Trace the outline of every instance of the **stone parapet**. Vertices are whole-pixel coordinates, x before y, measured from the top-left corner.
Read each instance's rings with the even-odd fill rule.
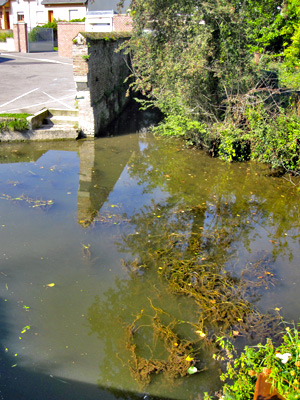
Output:
[[[77,94],[76,98],[78,107],[79,121],[79,128],[85,136],[92,137],[96,136],[104,132],[108,124],[118,116],[128,102],[129,98],[126,95],[128,84],[123,81],[128,77],[129,72],[127,56],[121,51],[116,51],[124,40],[128,40],[129,36],[125,34],[111,33],[84,33],[80,32],[73,42],[73,55],[74,77],[77,89]]]

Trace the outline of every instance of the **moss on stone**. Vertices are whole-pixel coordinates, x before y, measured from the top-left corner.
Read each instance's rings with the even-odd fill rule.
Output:
[[[84,37],[90,40],[95,41],[101,40],[110,41],[116,41],[119,39],[128,39],[132,36],[130,32],[80,32]]]

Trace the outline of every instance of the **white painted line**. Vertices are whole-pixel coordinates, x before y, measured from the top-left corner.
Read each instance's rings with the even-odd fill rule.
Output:
[[[39,61],[47,62],[51,63],[55,63],[60,64],[72,66],[73,64],[73,62],[71,61],[68,63],[60,61],[53,60],[47,59],[42,59],[31,57],[26,57],[14,54],[9,55],[7,54],[0,53],[0,55],[5,56],[7,56],[9,58],[15,57],[20,58],[32,60]]]
[[[0,106],[1,107],[3,107],[13,102],[14,102],[19,99],[37,90],[39,90],[39,88],[36,88],[32,90],[17,97],[1,105]]]
[[[55,101],[56,101],[62,104],[66,107],[70,109],[72,109],[72,107],[67,104],[63,102],[58,99],[57,99],[45,92],[41,92],[46,95]]]
[[[41,106],[45,105],[49,103],[52,103],[57,100],[50,100],[43,102],[34,104],[27,106],[20,107],[3,111],[0,111],[3,113],[7,113],[20,110],[23,109],[27,109],[39,106]],[[64,96],[66,97],[61,98],[61,100],[65,100],[70,98],[74,98],[75,99],[75,92],[74,95]],[[75,102],[75,100],[73,101]]]

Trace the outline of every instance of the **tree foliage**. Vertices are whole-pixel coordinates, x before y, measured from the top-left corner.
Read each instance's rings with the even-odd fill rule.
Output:
[[[231,161],[253,158],[268,162],[272,161],[272,166],[282,166],[286,169],[295,171],[299,169],[299,153],[298,116],[289,116],[286,124],[283,116],[285,111],[280,110],[282,100],[275,96],[278,80],[277,75],[261,70],[262,64],[256,61],[253,53],[270,54],[286,60],[285,64],[292,68],[299,62],[300,50],[300,0],[133,0],[131,11],[134,29],[132,37],[125,46],[132,55],[132,77],[131,90],[142,93],[143,98],[139,100],[143,107],[155,106],[163,112],[165,119],[155,130],[163,133],[184,137],[209,149],[213,155],[218,154]],[[256,113],[260,116],[261,124],[254,124],[252,116]],[[286,100],[290,115],[294,111],[289,107],[292,100]],[[282,150],[286,144],[290,148],[288,152]],[[295,102],[295,109],[299,109],[298,98]],[[279,133],[273,140],[274,132]]]
[[[287,61],[290,66],[299,64],[300,50],[300,0],[266,0],[252,8],[252,15],[249,20],[249,26],[252,32],[249,33],[254,49],[261,52],[266,52],[275,55],[280,55]]]
[[[222,101],[227,97],[245,91],[253,85],[253,66],[251,62],[252,56],[247,46],[247,29],[245,4],[235,0],[200,1],[196,0],[172,0],[167,2],[160,0],[135,0],[132,4],[132,14],[134,22],[134,34],[128,46],[133,53],[133,71],[135,80],[132,86],[135,90],[139,90],[151,100],[151,104],[159,107],[166,115],[175,114],[195,120],[218,120],[223,110]]]

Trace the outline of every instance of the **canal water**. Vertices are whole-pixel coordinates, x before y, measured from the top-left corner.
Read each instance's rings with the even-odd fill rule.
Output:
[[[252,163],[228,164],[194,149],[185,149],[180,141],[154,137],[146,132],[97,139],[93,141],[0,144],[0,399],[28,400],[41,399],[128,399],[145,398],[199,400],[205,391],[212,392],[220,387],[219,366],[212,358],[212,351],[204,346],[199,355],[203,371],[170,381],[161,373],[154,376],[149,384],[142,385],[133,374],[135,353],[144,358],[166,359],[164,342],[152,333],[153,322],[160,318],[176,330],[178,337],[209,334],[209,328],[202,326],[196,330],[201,306],[190,296],[174,291],[162,272],[167,265],[166,258],[159,264],[158,252],[163,251],[174,237],[187,237],[186,243],[178,238],[180,250],[191,245],[189,238],[200,233],[204,239],[226,236],[231,240],[211,240],[209,249],[203,245],[195,253],[202,261],[212,256],[222,271],[239,279],[247,268],[262,260],[267,266],[263,273],[275,278],[258,289],[250,300],[260,313],[277,312],[286,320],[298,322],[300,313],[300,257],[299,246],[300,202],[296,182],[272,175],[267,167]],[[178,248],[174,247],[174,258],[179,257]],[[256,276],[257,282],[264,276]]]

